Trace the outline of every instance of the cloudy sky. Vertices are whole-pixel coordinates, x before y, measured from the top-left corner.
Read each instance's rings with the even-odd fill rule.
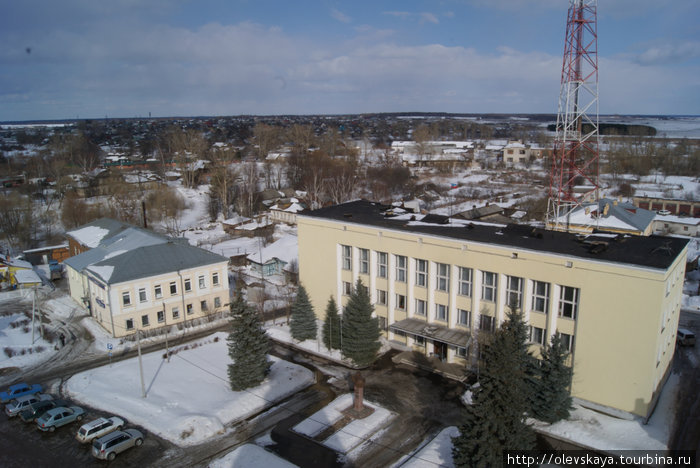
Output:
[[[20,2],[5,2],[0,15],[0,121],[16,120],[152,116],[348,113],[405,111],[430,111],[480,113],[556,113],[568,0],[351,0],[24,0]],[[600,0],[598,10],[600,112],[604,114],[700,114],[700,3],[696,0]]]

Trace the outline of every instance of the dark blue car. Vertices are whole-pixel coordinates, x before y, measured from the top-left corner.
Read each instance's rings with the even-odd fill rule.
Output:
[[[10,386],[7,391],[0,392],[0,402],[5,403],[20,396],[33,394],[38,393],[42,391],[42,386],[38,384],[34,384],[30,385],[26,383],[19,383]]]

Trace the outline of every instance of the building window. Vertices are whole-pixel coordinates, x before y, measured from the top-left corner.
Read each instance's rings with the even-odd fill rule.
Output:
[[[438,320],[447,322],[448,318],[447,306],[442,304],[436,304],[436,308],[435,319]]]
[[[378,325],[381,330],[387,330],[387,321],[386,317],[380,316],[378,316]]]
[[[543,313],[547,313],[549,308],[549,283],[538,281],[534,281],[533,284],[532,309],[534,311]]]
[[[406,310],[406,296],[404,295],[396,294],[396,309],[399,310]]]
[[[219,274],[220,273],[216,272],[212,274],[212,283],[214,286],[218,286],[219,284]]]
[[[483,315],[480,315],[480,330],[487,331],[494,331],[494,317],[489,316],[485,315],[481,314]]]
[[[579,289],[574,287],[562,286],[561,289],[561,297],[559,303],[559,316],[565,318],[576,319],[579,295]]]
[[[416,315],[425,316],[427,307],[426,301],[420,299],[416,299],[415,302],[415,313]]]
[[[471,312],[467,310],[462,309],[458,309],[458,324],[468,327],[472,326],[471,325]]]
[[[428,263],[426,260],[416,259],[416,285],[422,287],[427,287],[427,267]]]
[[[129,292],[123,292],[122,294],[122,298],[123,306],[127,306],[131,305],[130,294]]]
[[[126,327],[126,330],[133,330],[134,328],[134,324],[133,319],[127,319],[125,323]]]
[[[407,257],[403,256],[395,255],[396,265],[396,281],[401,282],[406,282],[407,274]]]
[[[202,312],[208,311],[208,306],[206,301],[200,301],[200,308]]]
[[[349,282],[342,281],[342,294],[347,296],[351,295],[352,291],[352,284]]]
[[[142,303],[147,301],[147,297],[145,288],[140,288],[139,291],[139,301]]]
[[[158,311],[157,314],[157,319],[158,323],[163,323],[165,320],[165,315],[163,311]]]
[[[536,343],[540,345],[545,345],[545,329],[532,326],[530,328],[530,340],[532,343]]]
[[[377,252],[377,264],[378,268],[377,275],[380,278],[387,278],[387,253],[383,252]]]
[[[491,272],[483,272],[482,293],[482,300],[490,302],[495,302],[496,295],[497,281],[497,277],[495,273]]]
[[[173,307],[172,311],[172,315],[173,319],[179,319],[179,309],[176,305],[176,307]]]
[[[522,304],[522,299],[523,279],[519,277],[507,276],[506,293],[506,306],[511,307],[520,308]]]
[[[573,336],[568,334],[563,333],[559,333],[563,347],[569,352],[573,352]]]
[[[192,289],[191,284],[191,280],[188,278],[184,280],[184,291],[186,292],[190,292]]]
[[[149,326],[149,316],[147,315],[142,315],[141,319],[142,323],[142,326],[145,327]]]
[[[162,290],[160,285],[155,285],[154,290],[155,299],[156,298],[161,298],[162,296]]]
[[[198,283],[199,289],[205,289],[206,287],[205,281],[205,277],[203,276],[199,276],[198,279]]]
[[[363,274],[369,274],[369,250],[367,249],[359,249],[360,267],[360,273]]]
[[[449,264],[437,263],[437,281],[436,288],[438,291],[442,291],[449,292]]]
[[[170,294],[172,295],[176,295],[177,293],[177,286],[176,282],[171,282],[169,285]]]
[[[460,357],[466,358],[467,356],[467,349],[464,347],[457,347],[457,355]]]
[[[221,307],[221,302],[220,297],[215,297],[214,300],[214,307],[217,308]]]
[[[193,305],[191,303],[186,305],[186,314],[189,315],[193,314]]]
[[[351,246],[342,245],[342,268],[345,270],[351,270],[352,266],[352,250]]]
[[[423,346],[425,345],[425,341],[424,337],[416,335],[414,341],[416,345]]]
[[[376,291],[377,295],[377,304],[380,305],[386,305],[387,303],[387,292],[384,290],[379,290],[379,289]]]
[[[470,297],[472,294],[472,269],[470,268],[459,267],[459,277],[458,294],[464,296]]]

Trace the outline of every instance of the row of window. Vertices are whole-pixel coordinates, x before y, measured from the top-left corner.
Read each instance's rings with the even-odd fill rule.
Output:
[[[566,318],[575,319],[578,305],[578,289],[564,286],[562,288],[562,294],[559,301],[559,316]],[[544,313],[547,313],[549,300],[549,283],[535,281],[535,287],[533,291],[532,302],[532,311]],[[395,294],[395,310],[407,311],[407,299],[405,295],[401,294]],[[426,316],[427,302],[420,299],[415,299],[415,315]],[[387,290],[376,289],[376,303],[374,304],[383,306],[387,305]],[[446,306],[441,304],[436,304],[436,320],[448,321]],[[352,284],[348,282],[343,282],[343,295],[350,295],[352,292]],[[470,321],[464,320],[458,320],[458,323],[470,326]],[[516,307],[520,307],[520,300],[514,303]],[[506,294],[513,295],[512,290],[508,289]],[[516,300],[511,297],[511,302]],[[518,278],[521,283],[523,279]],[[443,307],[445,310],[443,314]]]
[[[150,325],[150,319],[148,314],[141,315],[141,327],[147,327]],[[174,306],[171,311],[172,318],[174,321],[180,318],[179,306]],[[160,310],[157,313],[157,323],[165,323],[165,315],[164,311]],[[130,318],[125,321],[126,330],[134,330],[134,319]],[[200,309],[202,313],[208,312],[209,308],[207,301],[200,301]],[[193,303],[188,303],[186,306],[186,315],[189,316],[194,313]],[[219,297],[214,297],[214,308],[218,308],[221,307],[221,301]]]
[[[144,303],[148,301],[148,297],[146,288],[138,288],[138,299],[140,303]],[[131,295],[131,291],[124,291],[122,294],[122,302],[123,306],[128,306],[132,304]],[[154,298],[159,299],[163,297],[163,290],[161,284],[154,285]],[[177,295],[178,291],[177,281],[173,281],[169,283],[169,291],[170,295]],[[190,278],[185,278],[183,281],[183,285],[185,293],[192,291],[192,283]],[[206,289],[206,279],[204,275],[200,275],[198,278],[198,285],[200,290]],[[212,273],[212,285],[217,286],[220,284],[219,279],[219,272]]]
[[[575,319],[577,313],[579,289],[562,285],[558,312],[560,316]],[[549,306],[550,284],[545,282],[533,281],[533,289],[531,310],[538,312],[547,313]],[[524,279],[520,277],[506,276],[506,305],[518,308],[522,307],[522,299],[524,287]],[[493,272],[481,271],[482,278],[481,289],[481,300],[487,302],[495,302],[497,297],[498,281],[498,274]],[[473,284],[473,268],[458,267],[458,273],[457,294],[464,296],[471,297]],[[435,290],[449,293],[450,281],[450,264],[436,263],[436,279]],[[421,287],[428,287],[428,261],[423,259],[415,259],[415,285]],[[400,255],[395,255],[395,281],[400,282],[407,282],[408,272],[408,257]],[[388,256],[387,252],[377,252],[377,278],[387,278]],[[369,274],[369,249],[359,248],[360,274]],[[352,270],[352,246],[342,245],[343,269]],[[378,290],[378,298],[384,297],[384,301],[377,301],[378,304],[386,305],[386,291],[381,295]],[[349,295],[351,286],[344,286],[344,292]],[[396,307],[404,311],[405,307]],[[401,301],[397,298],[397,304]]]

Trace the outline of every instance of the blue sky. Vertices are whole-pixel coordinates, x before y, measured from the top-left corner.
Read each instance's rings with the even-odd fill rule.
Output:
[[[556,113],[568,0],[435,0],[431,1],[211,0],[26,0],[4,4],[0,18],[0,121],[42,119],[159,116],[344,113],[418,111],[481,113]],[[598,12],[600,113],[607,114],[700,114],[700,3],[696,0],[599,0]]]

